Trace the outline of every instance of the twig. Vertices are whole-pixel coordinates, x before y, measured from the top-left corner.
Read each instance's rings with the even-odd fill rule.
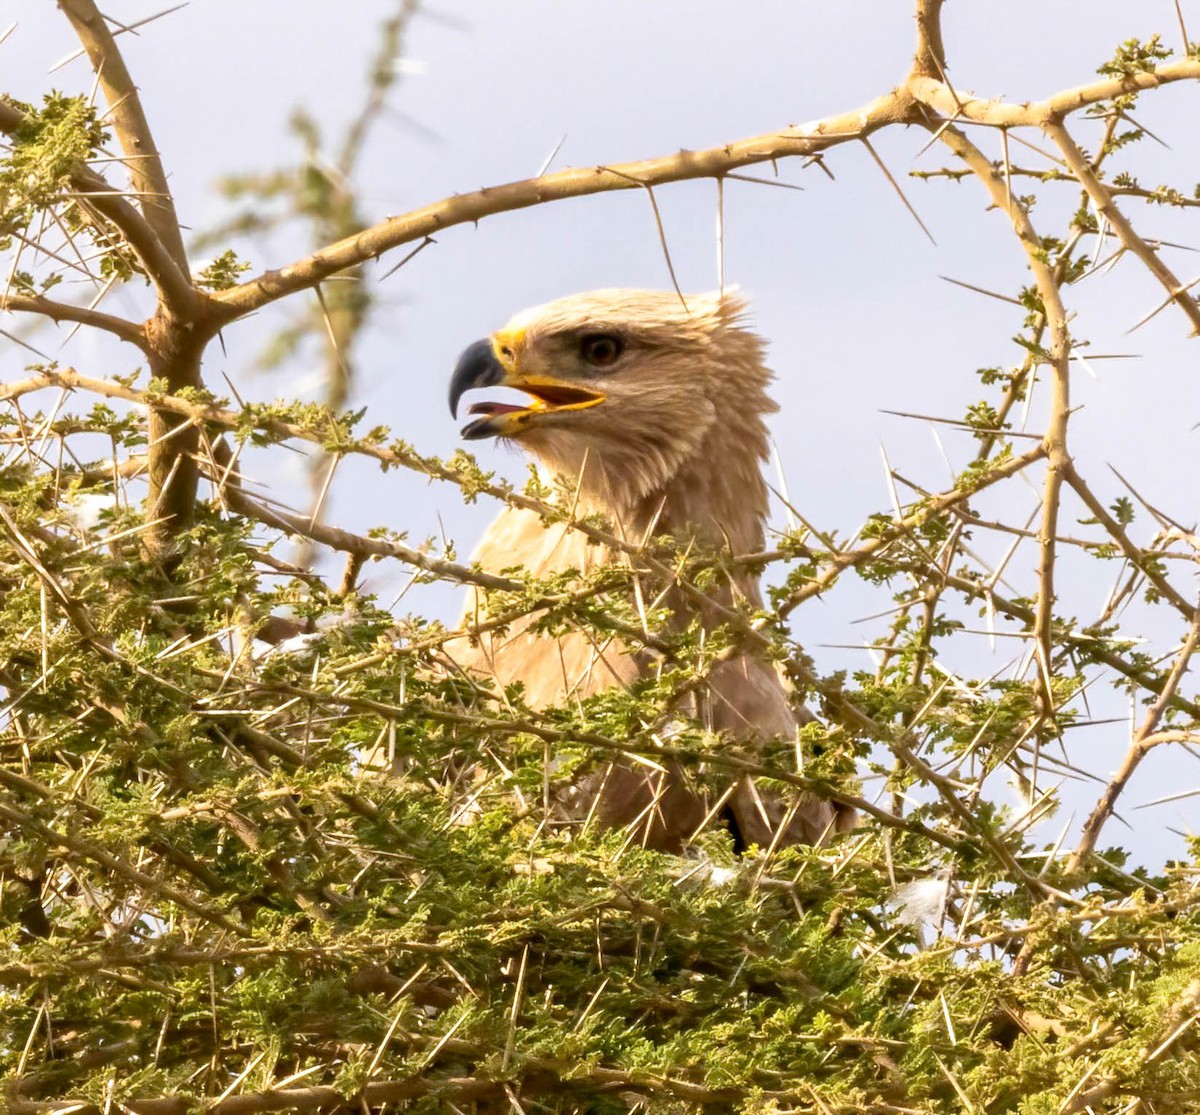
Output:
[[[1106,787],[1084,825],[1080,840],[1067,865],[1068,874],[1080,869],[1094,850],[1103,825],[1112,814],[1118,798],[1146,754],[1155,746],[1175,739],[1173,733],[1158,733],[1157,729],[1179,686],[1200,640],[1200,606],[1193,610],[1192,621],[1171,670],[1157,697],[1147,712],[1119,768]]]
[[[975,145],[956,127],[943,131],[942,142],[971,169],[987,189],[994,205],[1009,216],[1033,274],[1051,335],[1048,355],[1053,372],[1050,420],[1042,442],[1048,465],[1044,484],[1040,544],[1037,638],[1038,653],[1041,664],[1043,716],[1052,717],[1055,711],[1049,667],[1052,649],[1055,558],[1060,491],[1070,460],[1067,448],[1067,432],[1070,410],[1070,339],[1056,275],[1046,260],[1043,247],[1024,207],[1012,196],[1003,177]]]
[[[41,315],[57,323],[65,321],[88,326],[110,333],[146,352],[149,347],[142,326],[113,315],[48,299],[43,296],[11,293],[5,297],[0,297],[0,310]]]
[[[142,208],[146,220],[176,265],[187,274],[187,257],[167,178],[135,85],[105,20],[92,0],[58,0],[59,6],[73,26],[90,60],[110,109],[110,118],[125,155],[131,157],[129,169],[133,190],[143,197]]]
[[[1064,477],[1083,502],[1118,545],[1125,556],[1185,618],[1192,618],[1194,607],[1163,575],[1147,557],[1146,553],[1134,544],[1118,521],[1114,518],[1097,498],[1071,462],[1064,472]]]
[[[1191,322],[1194,335],[1200,334],[1200,306],[1188,292],[1187,288],[1163,262],[1161,258],[1134,230],[1094,171],[1085,156],[1061,123],[1053,121],[1044,124],[1044,130],[1058,146],[1071,170],[1087,192],[1097,210],[1117,233],[1125,247],[1138,257],[1180,307]]]

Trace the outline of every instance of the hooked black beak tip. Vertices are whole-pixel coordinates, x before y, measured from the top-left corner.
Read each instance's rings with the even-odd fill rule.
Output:
[[[449,404],[452,416],[456,418],[459,401],[466,392],[472,389],[497,385],[503,381],[505,371],[494,353],[490,340],[484,339],[471,344],[462,354],[457,363],[451,378],[449,392]]]

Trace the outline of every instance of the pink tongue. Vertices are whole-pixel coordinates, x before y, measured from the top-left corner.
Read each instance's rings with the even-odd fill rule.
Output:
[[[482,415],[493,416],[522,411],[529,408],[523,406],[503,403],[489,402],[480,402],[472,405],[467,413],[474,415]]]

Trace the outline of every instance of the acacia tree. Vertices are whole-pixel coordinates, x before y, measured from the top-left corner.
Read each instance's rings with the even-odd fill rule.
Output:
[[[1161,85],[1200,79],[1200,48],[1127,41],[1091,80],[1027,105],[967,96],[949,82],[938,0],[916,0],[917,45],[910,72],[875,100],[813,123],[642,162],[567,170],[451,197],[365,228],[349,194],[298,171],[243,182],[233,190],[291,200],[320,238],[316,252],[247,280],[231,252],[193,275],[149,119],[106,20],[92,0],[59,0],[91,63],[108,110],[55,94],[39,105],[0,101],[4,245],[13,258],[1,304],[10,315],[107,333],[137,350],[140,375],[36,363],[5,384],[0,502],[0,739],[0,900],[6,956],[0,968],[1,1048],[12,1112],[361,1110],[670,1111],[1185,1111],[1200,1101],[1197,863],[1131,866],[1105,829],[1146,755],[1200,743],[1200,706],[1186,676],[1200,633],[1200,611],[1185,578],[1200,549],[1194,531],[1135,497],[1107,506],[1072,458],[1070,289],[1115,259],[1131,259],[1162,285],[1164,306],[1200,329],[1200,305],[1128,215],[1135,203],[1196,207],[1189,191],[1137,180],[1135,102]],[[1011,297],[1021,359],[983,372],[986,395],[957,421],[975,435],[975,459],[941,492],[914,485],[849,540],[811,525],[784,532],[770,552],[746,555],[623,545],[592,519],[571,527],[626,554],[626,565],[551,582],[488,574],[383,529],[359,535],[322,522],[319,508],[292,513],[242,484],[241,458],[301,443],[316,455],[315,476],[353,454],[561,521],[572,513],[550,490],[502,484],[462,454],[440,461],[334,405],[220,398],[204,357],[225,327],[270,304],[315,293],[335,382],[371,302],[367,263],[401,261],[450,227],[558,199],[734,176],[761,163],[821,159],[897,124],[922,129],[948,156],[935,178],[968,178],[1010,222],[1030,277]],[[565,834],[547,823],[550,781],[621,755],[686,764],[700,781],[746,772],[858,807],[862,826],[826,847],[733,851],[719,828],[699,837],[699,859],[647,853],[618,833]],[[366,560],[398,562],[422,577],[486,590],[493,625],[539,610],[548,624],[641,638],[663,668],[637,689],[542,713],[449,669],[445,644],[473,632],[388,613],[357,589]],[[680,720],[679,699],[730,653],[770,653],[819,715],[794,739],[750,752]],[[1141,710],[1126,753],[1071,844],[1038,845],[1030,829],[1054,805],[1037,781],[1083,718],[1087,688],[1126,687]],[[873,673],[834,674],[795,641],[794,618],[855,573],[894,597]],[[775,574],[766,611],[727,610],[721,632],[679,631],[636,609],[631,580],[644,572],[700,590],[745,563]],[[953,674],[944,665],[976,613],[1027,646],[1026,670],[1006,681]],[[1056,611],[1056,585],[1073,564],[1118,563],[1118,588],[1102,615],[1077,620]],[[55,296],[68,271],[152,291],[154,312],[139,322]],[[1036,592],[1022,598],[975,555],[982,535],[1036,552]],[[1039,478],[1041,519],[1030,528],[987,512],[989,498],[1023,476]],[[1170,613],[1173,635],[1152,653],[1134,642],[1124,608],[1134,600]],[[398,6],[359,127],[368,129],[411,5]],[[1066,228],[1039,227],[1034,201],[1070,189],[1080,198]],[[1043,434],[1020,440],[1011,419],[1035,389],[1048,396]],[[286,557],[291,540],[347,559],[340,577]],[[994,787],[1013,770],[1030,790],[1027,809],[1004,808]],[[364,283],[350,301],[322,294],[326,281],[356,271]],[[1051,145],[1054,160],[1013,158],[1008,141]],[[856,776],[883,774],[886,796],[860,794]],[[308,634],[280,642],[285,604]],[[113,504],[97,525],[80,520],[87,499]],[[348,179],[362,138],[350,133],[339,164]],[[1068,498],[1086,520],[1065,530]]]

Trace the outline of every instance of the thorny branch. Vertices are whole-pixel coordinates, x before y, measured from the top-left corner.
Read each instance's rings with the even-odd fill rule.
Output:
[[[1166,290],[1168,297],[1178,305],[1193,324],[1193,334],[1200,335],[1200,306],[1185,286],[1165,264],[1160,255],[1135,232],[1129,220],[1114,202],[1108,190],[1098,177],[1082,151],[1061,123],[1053,122],[1045,125],[1045,131],[1060,149],[1068,166],[1078,182],[1082,184],[1095,206],[1097,211],[1116,231],[1125,247],[1135,255]]]
[[[0,297],[0,310],[11,312],[35,314],[57,323],[70,322],[91,327],[109,333],[145,351],[147,343],[142,327],[117,316],[52,300],[40,295],[29,295],[10,293]]]
[[[916,73],[891,93],[850,111],[703,150],[636,162],[573,169],[459,195],[405,215],[389,219],[303,259],[217,295],[219,320],[236,317],[315,284],[332,274],[367,262],[394,248],[420,240],[457,225],[551,201],[703,178],[719,178],[742,167],[797,157],[812,158],[843,143],[867,137],[887,125],[926,123],[925,105],[947,118],[961,117],[970,122],[1000,127],[1036,126],[1120,94],[1173,82],[1200,78],[1200,62],[1188,61],[1161,65],[1152,72],[1094,83],[1037,103],[1019,107],[967,98],[961,103],[946,83]]]
[[[1058,283],[1044,255],[1044,248],[1023,205],[1013,197],[1004,179],[973,143],[954,125],[943,125],[938,129],[942,142],[972,170],[988,191],[994,205],[1009,216],[1033,274],[1050,333],[1050,347],[1047,354],[1053,374],[1051,417],[1043,442],[1048,467],[1044,485],[1041,526],[1037,633],[1037,652],[1041,668],[1043,716],[1053,718],[1055,711],[1050,679],[1056,542],[1060,491],[1070,459],[1067,449],[1067,427],[1070,410],[1069,393],[1070,374],[1069,365],[1070,339]]]
[[[187,257],[165,170],[142,107],[139,93],[105,20],[93,0],[58,0],[59,6],[71,23],[87,54],[109,107],[109,116],[122,147],[127,156],[132,192],[139,197],[143,214],[175,264],[186,274]]]
[[[1127,754],[1085,823],[1081,838],[1067,866],[1067,872],[1076,871],[1085,864],[1095,847],[1104,823],[1113,813],[1117,800],[1143,758],[1153,747],[1166,742],[1187,742],[1187,733],[1178,734],[1159,732],[1158,728],[1176,693],[1185,673],[1189,668],[1200,637],[1200,606],[1194,610],[1194,618],[1181,646],[1170,673],[1135,734]]]

